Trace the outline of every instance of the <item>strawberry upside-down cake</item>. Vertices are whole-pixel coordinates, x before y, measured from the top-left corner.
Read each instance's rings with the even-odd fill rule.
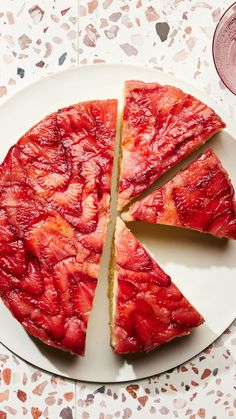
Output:
[[[105,100],[80,103],[58,111],[50,115],[30,129],[10,150],[0,168],[0,246],[1,250],[0,263],[0,296],[15,318],[24,326],[27,331],[47,344],[77,354],[83,355],[85,350],[85,341],[88,318],[92,307],[109,214],[111,181],[116,125],[117,100]]]
[[[27,331],[47,344],[75,354],[84,355],[88,320],[92,308],[109,215],[113,158],[116,132],[117,99],[83,102],[54,112],[30,129],[9,151],[0,168],[0,296],[13,315]],[[211,108],[175,87],[137,81],[127,81],[125,87],[125,100],[121,149],[118,207],[120,209],[137,197],[164,173],[205,142],[226,125]],[[111,344],[117,354],[144,351],[149,351],[170,340],[190,333],[192,329],[204,322],[203,318],[126,227],[122,220],[118,218],[116,228],[110,276],[111,320]],[[154,223],[170,224],[206,231],[221,237],[235,238],[235,205],[232,186],[225,171],[212,151],[208,151],[164,186],[143,200],[135,203],[122,217],[128,221],[140,219]]]

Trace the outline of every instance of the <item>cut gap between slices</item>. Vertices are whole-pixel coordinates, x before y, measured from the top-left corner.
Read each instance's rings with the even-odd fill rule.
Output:
[[[117,209],[118,191],[118,177],[120,153],[120,134],[122,119],[122,99],[118,101],[118,105],[115,147],[113,157],[113,168],[111,182],[111,190],[110,213],[109,221],[107,227],[106,238],[101,259],[100,267],[95,296],[93,302],[93,307],[91,311],[87,329],[86,348],[86,356],[92,357],[94,353],[94,343],[99,352],[104,346],[104,342],[107,342],[108,347],[110,347],[110,331],[109,326],[112,322],[112,317],[113,307],[111,304],[110,298],[105,298],[105,303],[102,307],[100,302],[104,300],[104,289],[107,289],[107,296],[109,297],[112,288],[109,283],[107,287],[107,281],[110,277],[109,273],[111,268],[112,256],[112,246],[116,220],[118,213]],[[102,321],[98,323],[102,325],[99,331],[100,337],[99,341],[94,342],[94,337],[92,334],[92,330],[94,330],[98,322],[98,317]]]
[[[221,146],[221,130],[215,134],[204,144],[194,151],[175,166],[170,169],[154,182],[144,191],[139,196],[135,198],[118,212],[121,214],[128,211],[129,209],[135,202],[140,201],[151,194],[155,191],[160,188],[180,172],[180,170],[184,170],[188,166],[203,153],[207,151],[210,148],[217,149],[217,153]]]

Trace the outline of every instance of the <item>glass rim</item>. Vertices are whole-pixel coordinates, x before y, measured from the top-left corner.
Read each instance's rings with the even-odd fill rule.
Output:
[[[219,29],[220,25],[227,14],[235,5],[236,7],[236,2],[234,2],[226,9],[220,18],[215,28],[212,41],[212,55],[215,68],[220,79],[225,86],[232,94],[236,95],[236,89],[234,92],[231,87],[230,88],[224,80],[223,77],[218,68],[218,66],[215,58],[215,54],[214,50],[217,33]],[[236,10],[235,11],[236,13]]]

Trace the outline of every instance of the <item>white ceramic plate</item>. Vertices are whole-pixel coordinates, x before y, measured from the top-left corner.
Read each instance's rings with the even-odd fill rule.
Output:
[[[169,273],[176,284],[203,315],[206,322],[190,335],[172,342],[147,355],[125,356],[115,356],[109,345],[107,278],[105,263],[102,268],[93,311],[90,320],[88,332],[86,356],[82,358],[54,350],[30,337],[0,302],[0,317],[1,321],[0,340],[3,344],[20,357],[38,367],[63,376],[81,380],[97,382],[119,382],[137,379],[156,374],[172,368],[186,361],[197,354],[214,341],[229,325],[234,320],[236,312],[235,296],[236,292],[236,242],[218,239],[202,234],[182,229],[138,223],[130,223],[130,228],[154,256],[159,264]],[[81,101],[91,99],[121,98],[122,94],[123,82],[128,79],[137,79],[175,85],[194,95],[209,104],[222,116],[222,111],[218,109],[205,94],[186,84],[164,73],[145,68],[112,64],[80,67],[61,72],[32,84],[6,101],[0,108],[0,126],[1,142],[0,159],[3,159],[10,146],[14,144],[23,133],[47,114],[67,105]],[[235,186],[236,182],[235,162],[236,142],[231,135],[235,125],[224,116],[222,117],[227,120],[228,128],[209,142],[201,151],[210,146],[218,153]],[[180,166],[184,166],[201,152],[198,151],[162,179],[161,184],[172,176]],[[102,258],[107,264],[108,248]]]

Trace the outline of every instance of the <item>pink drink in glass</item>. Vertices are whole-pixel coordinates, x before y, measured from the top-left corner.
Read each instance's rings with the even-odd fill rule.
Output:
[[[226,86],[236,95],[236,3],[234,3],[225,13],[221,18],[216,28],[213,40],[213,57],[216,69],[221,79]]]

